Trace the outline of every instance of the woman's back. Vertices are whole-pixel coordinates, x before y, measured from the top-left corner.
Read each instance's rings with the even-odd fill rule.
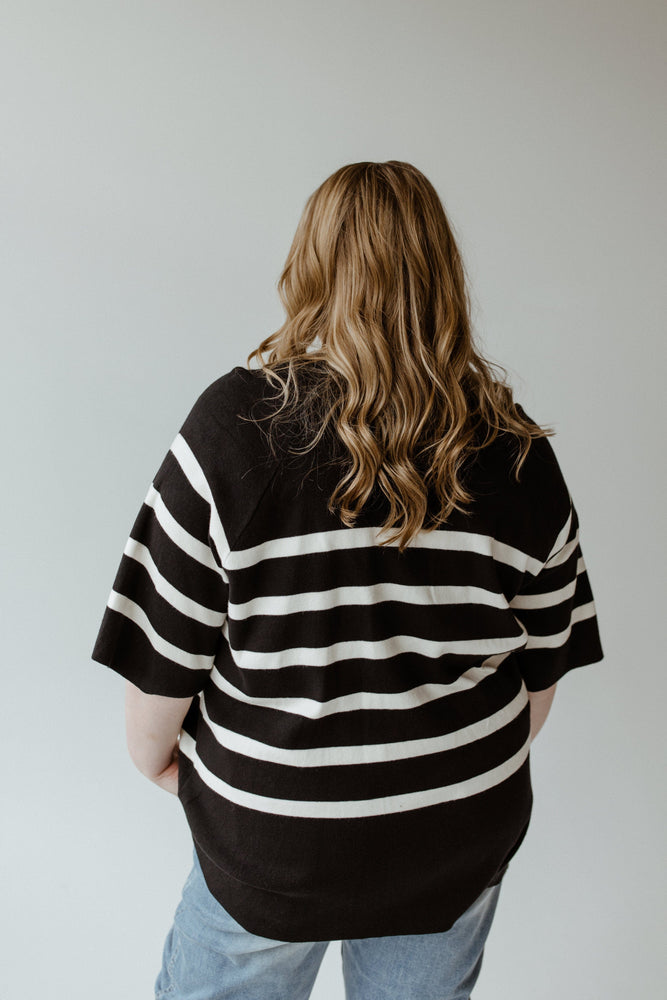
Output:
[[[468,516],[454,509],[446,524],[418,533],[404,550],[377,540],[389,508],[377,490],[353,527],[343,525],[327,504],[341,471],[321,450],[311,459],[288,462],[273,454],[256,423],[249,419],[272,391],[262,372],[237,367],[209,385],[195,404],[153,480],[120,566],[92,657],[124,673],[146,692],[195,698],[182,726],[179,754],[179,794],[210,892],[244,927],[256,934],[285,941],[312,941],[446,931],[488,885],[498,883],[525,836],[531,812],[529,690],[545,690],[572,668],[602,659],[593,599],[579,543],[577,515],[551,446],[545,437],[533,441],[517,483],[512,471],[515,454],[512,436],[501,434],[466,467],[466,487],[475,497]],[[155,584],[160,579],[174,582],[178,597]]]

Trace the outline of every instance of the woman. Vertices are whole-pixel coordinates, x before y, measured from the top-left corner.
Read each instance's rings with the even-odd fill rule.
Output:
[[[260,368],[236,367],[209,385],[196,401],[152,481],[124,551],[92,656],[127,678],[127,746],[139,770],[180,798],[193,838],[193,864],[165,944],[156,998],[308,998],[329,941],[340,939],[347,1000],[469,997],[479,971],[503,876],[526,834],[533,805],[528,751],[549,710],[556,684],[568,670],[603,659],[593,597],[581,550],[576,510],[545,431],[532,421],[473,345],[464,266],[442,204],[425,175],[406,162],[354,163],[337,170],[309,197],[278,286],[287,321],[249,355]]]

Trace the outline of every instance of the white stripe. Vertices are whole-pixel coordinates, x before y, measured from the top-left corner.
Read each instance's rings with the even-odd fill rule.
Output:
[[[594,600],[586,604],[573,609],[568,627],[560,632],[550,635],[540,635],[536,636],[528,635],[528,639],[525,649],[556,649],[562,647],[569,639],[573,626],[578,623],[594,616],[596,612]]]
[[[184,529],[168,510],[158,491],[151,485],[145,498],[144,503],[155,511],[156,518],[167,535],[177,547],[200,563],[220,573],[220,570],[209,547]]]
[[[559,531],[558,535],[546,561],[545,565],[548,565],[555,556],[558,555],[561,549],[567,541],[570,531],[573,516],[572,503],[570,498],[570,510],[563,528]]]
[[[184,594],[170,583],[159,571],[148,548],[143,544],[130,537],[125,545],[124,553],[146,568],[157,592],[176,610],[188,617],[210,626],[221,627],[225,618],[225,613],[211,609],[195,601]]]
[[[223,566],[219,571],[228,584],[227,574],[224,565],[229,555],[229,546],[225,531],[215,505],[210,487],[199,463],[184,437],[179,433],[175,438],[170,448],[193,489],[207,502],[210,512],[209,530]]]
[[[578,583],[578,577],[583,573],[587,572],[583,557],[581,555],[577,562],[575,579],[563,587],[556,590],[534,595],[516,595],[509,603],[509,608],[523,610],[542,609],[554,607],[574,596]]]
[[[112,590],[107,603],[108,607],[118,612],[136,624],[143,631],[151,645],[159,654],[182,666],[192,670],[209,670],[213,667],[214,656],[190,653],[169,642],[159,635],[151,623],[143,609],[135,602],[113,590]]]
[[[335,607],[354,605],[358,606],[379,604],[384,601],[393,601],[421,606],[470,604],[487,606],[505,610],[510,606],[505,596],[482,587],[472,586],[451,586],[407,585],[389,582],[379,582],[374,584],[359,586],[342,586],[324,590],[257,597],[243,603],[229,603],[228,612],[231,618],[238,621],[257,615],[280,615],[308,611],[325,611]]]
[[[547,570],[560,566],[567,562],[579,545],[579,532],[577,528],[575,535],[571,541],[561,547],[556,554],[549,559],[543,568]]]
[[[367,547],[377,548],[380,528],[374,527],[347,528],[293,535],[268,540],[255,546],[230,552],[227,563],[229,569],[245,569],[268,559],[285,558]],[[501,542],[486,534],[452,530],[419,531],[408,548],[416,548],[479,553],[523,571],[537,573],[543,564],[518,548]],[[385,547],[397,548],[399,543],[396,539]]]
[[[524,708],[528,701],[527,691],[523,685],[511,702],[491,715],[454,731],[434,737],[406,740],[388,743],[317,747],[292,749],[275,746],[239,734],[212,721],[207,711],[203,694],[199,697],[201,715],[221,747],[253,759],[293,767],[311,767],[365,764],[407,759],[452,750],[476,741],[502,729],[514,720]],[[404,699],[401,708],[407,709],[415,707],[416,703],[403,695],[391,697]],[[371,700],[377,696],[371,692],[360,692],[361,697]],[[280,699],[276,699],[275,708],[280,708]]]
[[[266,796],[242,790],[231,785],[212,773],[202,762],[195,749],[195,742],[187,731],[181,730],[179,746],[182,751],[191,761],[199,776],[212,791],[230,801],[244,807],[271,814],[326,819],[359,818],[397,813],[466,798],[496,786],[516,772],[528,757],[531,740],[529,735],[522,747],[502,764],[484,773],[459,782],[434,788],[369,799],[334,801],[293,800]]]
[[[518,595],[509,602],[512,609],[529,610],[535,610],[555,607],[572,597],[576,590],[577,582],[575,579],[565,586],[556,590],[539,594],[529,595]]]
[[[541,609],[554,607],[570,598],[575,594],[578,583],[578,577],[587,570],[582,556],[579,556],[576,567],[575,578],[563,587],[555,590],[538,594],[528,595],[517,594],[509,603],[509,608],[522,610]]]
[[[308,647],[294,647],[265,652],[233,648],[229,642],[229,623],[232,616],[228,615],[222,627],[222,632],[228,642],[233,659],[240,669],[276,669],[295,665],[326,666],[344,659],[359,659],[382,660],[404,653],[414,653],[422,657],[439,658],[447,654],[470,655],[482,657],[510,652],[524,646],[524,635],[516,636],[481,638],[454,640],[430,640],[418,636],[399,634],[376,640],[351,639],[327,645]]]
[[[214,667],[209,678],[223,694],[235,700],[249,705],[274,709],[312,720],[343,712],[350,712],[362,710],[399,710],[415,708],[440,698],[457,694],[473,688],[485,678],[496,672],[500,663],[510,654],[504,654],[486,659],[483,665],[471,668],[459,676],[456,680],[446,684],[425,683],[400,692],[383,692],[355,691],[323,702],[315,699],[294,696],[272,697],[252,696],[232,684]]]

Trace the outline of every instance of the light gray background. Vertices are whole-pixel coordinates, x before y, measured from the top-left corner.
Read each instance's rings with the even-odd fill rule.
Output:
[[[4,1],[0,15],[2,320],[4,705],[2,984],[7,998],[148,999],[190,859],[190,838],[180,804],[135,771],[125,748],[122,678],[89,658],[125,541],[155,471],[196,397],[283,322],[275,285],[306,197],[344,162],[393,159],[411,160],[435,183],[457,232],[472,279],[478,341],[489,357],[509,368],[517,398],[537,421],[557,427],[552,440],[578,510],[582,545],[596,601],[605,660],[566,675],[531,754],[535,799],[530,831],[504,882],[474,1000],[622,1000],[661,993],[664,922],[664,505],[664,170],[665,8],[657,2],[284,2]],[[338,943],[331,944],[317,981],[313,1000],[343,998]]]

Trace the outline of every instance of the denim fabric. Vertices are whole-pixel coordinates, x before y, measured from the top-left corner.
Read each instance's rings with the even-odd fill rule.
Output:
[[[155,982],[155,1000],[305,1000],[309,998],[329,941],[287,942],[256,936],[246,930],[218,903],[206,886],[196,853],[193,848],[193,866],[184,885],[181,898],[164,945],[161,968]],[[485,943],[493,920],[502,883],[488,887],[448,931],[440,933],[351,939],[340,942],[346,1000],[468,1000],[480,973]]]

